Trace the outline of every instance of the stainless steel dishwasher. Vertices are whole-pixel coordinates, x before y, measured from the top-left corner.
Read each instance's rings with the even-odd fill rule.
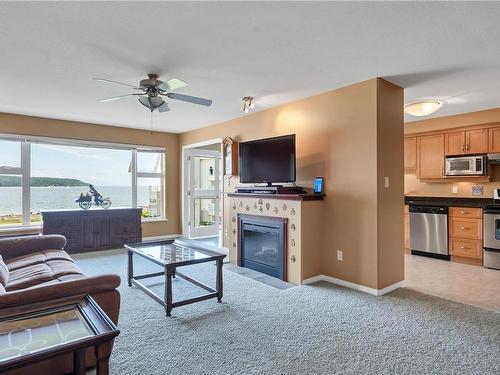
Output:
[[[448,207],[410,205],[409,210],[410,244],[411,254],[418,255],[423,255],[448,260],[450,259],[448,248]]]

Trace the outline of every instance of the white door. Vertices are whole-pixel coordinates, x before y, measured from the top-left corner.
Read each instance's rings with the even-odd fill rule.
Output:
[[[186,151],[186,157],[185,161],[187,166],[186,174],[187,180],[187,189],[185,197],[186,200],[185,211],[188,215],[188,220],[187,225],[189,238],[213,236],[219,235],[220,225],[220,152],[213,150],[190,149]]]

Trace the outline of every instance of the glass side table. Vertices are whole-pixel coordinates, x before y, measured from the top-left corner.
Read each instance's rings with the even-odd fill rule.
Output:
[[[97,304],[89,295],[74,302],[17,315],[0,318],[0,374],[6,372],[17,369],[64,354],[73,353],[73,373],[78,375],[86,373],[85,352],[87,348],[94,348],[97,361],[97,375],[105,375],[109,374],[109,358],[111,354],[112,342],[119,333],[118,329]]]

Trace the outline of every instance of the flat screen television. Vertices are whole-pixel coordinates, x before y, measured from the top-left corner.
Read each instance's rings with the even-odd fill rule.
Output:
[[[278,183],[295,182],[296,178],[295,136],[295,134],[276,137],[239,143],[240,182],[245,183],[266,183],[270,185],[273,183]]]

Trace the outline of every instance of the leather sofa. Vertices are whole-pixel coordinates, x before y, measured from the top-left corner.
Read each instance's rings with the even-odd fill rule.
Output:
[[[85,295],[91,295],[112,321],[116,324],[118,320],[120,305],[120,295],[117,289],[120,284],[120,279],[118,275],[110,274],[95,276],[86,276],[63,249],[66,243],[65,237],[58,235],[34,235],[20,237],[0,238],[0,316],[5,316],[12,312],[21,313],[24,309],[28,310],[35,306],[42,306],[53,301],[63,300],[72,296]],[[47,374],[64,374],[72,371],[73,359],[72,355],[66,355],[42,362],[18,372],[12,372],[12,374],[34,373],[38,375]],[[95,365],[95,354],[89,350],[86,357],[86,363],[90,366]]]

